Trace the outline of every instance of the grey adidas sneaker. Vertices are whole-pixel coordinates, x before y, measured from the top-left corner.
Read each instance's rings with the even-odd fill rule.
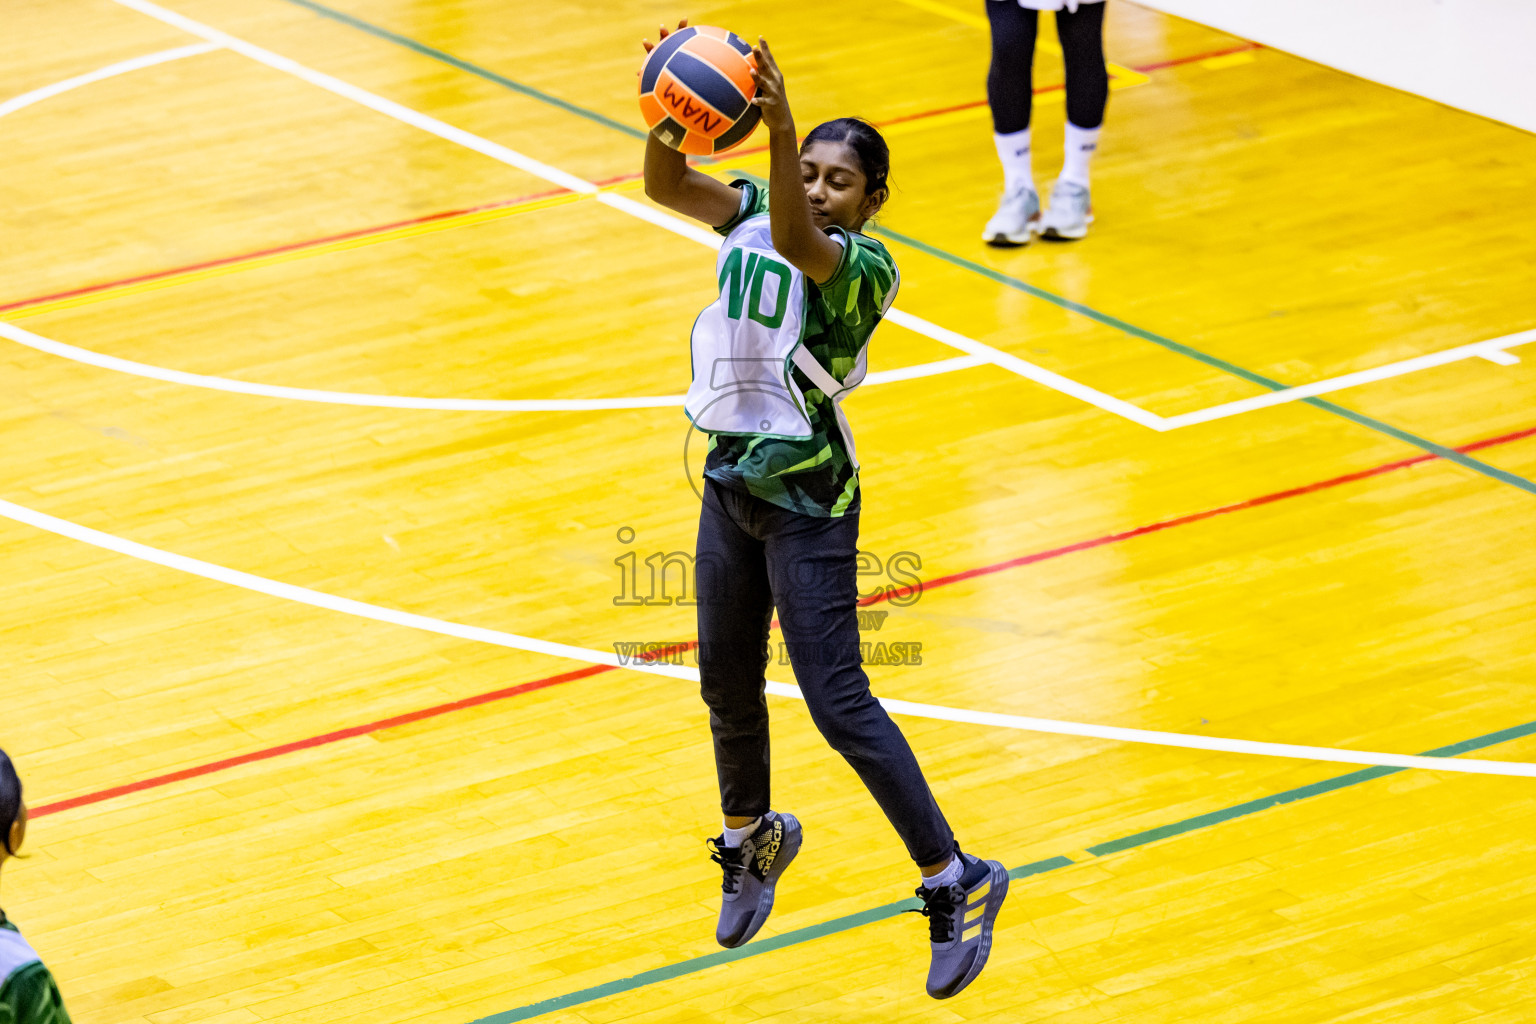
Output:
[[[1007,892],[1009,880],[1007,871],[1000,862],[983,860],[958,852],[965,866],[959,882],[932,890],[920,886],[915,892],[925,905],[916,911],[929,918],[932,958],[926,986],[928,994],[938,1000],[956,995],[977,977],[987,962],[991,946],[993,925]]]
[[[721,911],[717,927],[717,941],[724,947],[733,948],[745,944],[760,930],[772,910],[777,880],[797,854],[801,844],[801,826],[794,816],[770,811],[764,815],[758,830],[737,849],[724,846],[723,835],[706,840],[712,851],[710,858],[723,868]]]
[[[1024,186],[1005,193],[996,212],[986,225],[983,232],[983,240],[989,244],[998,247],[1026,246],[1040,229],[1041,219],[1040,199],[1033,186]]]
[[[1085,237],[1088,226],[1093,220],[1089,188],[1075,183],[1058,180],[1053,188],[1049,207],[1042,219],[1040,232],[1045,239],[1072,240]]]

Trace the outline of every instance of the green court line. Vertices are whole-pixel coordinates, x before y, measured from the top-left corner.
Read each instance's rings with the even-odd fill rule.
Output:
[[[991,268],[887,228],[872,226],[870,231],[1020,291],[1271,390],[1283,390],[1288,386],[1202,351],[1154,333]],[[411,50],[560,109],[638,139],[647,137],[641,130],[522,83],[431,46],[312,0],[285,0],[290,3]],[[1501,482],[1536,495],[1536,483],[1386,423],[1320,398],[1310,397],[1300,401],[1386,435]],[[738,172],[744,177],[767,184],[754,175]]]
[[[310,0],[286,0],[307,10],[386,40],[539,101],[638,139],[645,139],[648,133],[644,131],[457,57],[444,51],[371,23],[355,16]]]
[[[870,231],[1045,301],[1132,336],[1152,343],[1273,391],[1286,390],[1287,385],[1084,305],[1046,291],[1020,279],[887,228],[872,225]],[[1536,483],[1384,422],[1318,397],[1308,397],[1299,401],[1344,418],[1515,487],[1536,495]]]
[[[711,967],[764,954],[890,918],[917,907],[918,901],[910,898],[726,950],[720,951],[477,1019],[471,1024],[508,1024],[702,971]],[[1287,385],[1045,290],[1019,279],[887,228],[873,226],[871,231],[982,276],[1271,390],[1284,390]],[[1097,858],[1408,770],[1404,768],[1376,766],[1134,834],[1087,848]],[[643,131],[361,19],[310,0],[286,0],[294,4],[594,122],[643,140]],[[1536,483],[1337,404],[1314,397],[1301,401],[1536,495]],[[1422,756],[1449,757],[1536,733],[1536,721],[1426,752]],[[1064,855],[1009,870],[1014,880],[1068,867],[1075,862]],[[761,182],[755,175],[736,172]]]
[[[911,898],[855,913],[758,941],[733,949],[727,949],[531,1004],[476,1020],[473,1024],[510,1024],[561,1009],[691,974],[712,967],[788,947],[920,909],[921,901]],[[1074,862],[1065,857],[1055,857],[1009,871],[1010,878],[1022,878],[1067,866]]]
[[[870,224],[869,231],[1097,322],[1274,391],[1285,390],[1287,385],[1085,305],[1055,294],[982,264],[882,226]],[[1299,401],[1347,419],[1499,481],[1536,495],[1536,483],[1447,447],[1342,406],[1313,396]],[[726,171],[764,187],[768,186],[767,180],[745,171]]]
[[[882,921],[919,906],[917,899],[908,899],[859,912],[747,944],[742,947],[704,955],[477,1019],[470,1024],[509,1024],[696,973],[721,964],[738,961]],[[1207,828],[1274,807],[1300,801],[1411,769],[1375,766],[1144,831],[1086,848],[1096,859],[1174,836]],[[1449,757],[1536,734],[1536,720],[1424,752],[1421,757]],[[1012,880],[1067,868],[1078,861],[1063,855],[1014,868],[1008,873]]]
[[[1187,819],[1086,848],[1096,856],[1102,856],[1252,814],[1272,807],[1294,802],[1364,782],[1409,770],[1401,767],[1374,766],[1362,770]],[[1520,738],[1536,733],[1536,722],[1531,722],[1429,751],[1420,756],[1447,757]]]

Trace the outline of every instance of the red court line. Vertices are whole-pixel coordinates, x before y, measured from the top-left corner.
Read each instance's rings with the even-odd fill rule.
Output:
[[[50,302],[239,263],[387,232],[401,228],[424,224],[468,214],[503,208],[563,194],[569,190],[557,188],[510,199],[459,209],[444,211],[423,216],[187,265],[35,297],[0,304],[0,314]],[[1263,48],[1259,43],[1248,43],[1241,46],[1183,57],[1154,64],[1136,66],[1132,69],[1144,73],[1240,52]],[[986,106],[985,99],[893,118],[879,123],[883,127]],[[764,145],[731,151],[713,159],[713,164],[766,152],[768,147]],[[595,182],[600,187],[639,179],[644,172],[634,172]],[[1063,90],[1064,82],[1033,89],[1035,95]]]
[[[311,239],[88,286],[0,305],[0,313],[111,289],[254,260],[270,256],[322,246],[336,242],[382,234],[402,228],[431,223],[464,215],[505,208],[566,194],[570,191],[561,187],[502,200],[459,209],[443,211],[423,216]],[[601,187],[633,180],[642,176],[642,171],[593,182]]]
[[[1187,56],[1149,65],[1131,66],[1131,70],[1143,73],[1174,67],[1222,56],[1265,48],[1261,44],[1249,42],[1239,46]],[[888,119],[877,123],[877,127],[885,127],[988,106],[988,100],[982,99]],[[744,149],[732,150],[714,159],[716,163],[735,157],[759,154],[768,150],[767,144]],[[1065,90],[1065,82],[1050,85],[1033,87],[1032,95],[1041,95]]]
[[[32,817],[44,816],[248,764],[435,717],[617,670],[613,665],[591,665],[579,669],[348,728],[30,808]],[[1214,508],[936,578],[922,583],[919,588],[898,588],[859,600],[860,607],[870,604],[1091,549],[1207,519],[1329,489],[1438,459],[1435,454],[1425,454]],[[1455,451],[1467,453],[1536,436],[1536,426],[1456,447]],[[643,660],[659,660],[696,646],[698,641],[688,641],[645,656]]]
[[[89,294],[109,289],[242,262],[385,232],[405,227],[428,223],[462,215],[494,209],[560,194],[565,189],[553,189],[544,192],[471,207],[440,212],[424,216],[307,240],[97,284],[0,305],[0,313],[38,304]]]
[[[1264,49],[1263,44],[1251,41],[1238,46],[1179,58],[1171,60],[1136,66],[1132,69],[1142,73],[1147,73],[1168,68],[1243,52]]]
[[[253,763],[430,718],[546,688],[614,669],[605,665],[593,665],[581,669],[364,724],[153,777],[29,809],[30,816],[38,817],[201,776],[245,764]]]
[[[497,209],[560,195],[568,190],[557,188],[509,199],[470,207],[439,212],[423,216],[321,237],[102,283],[0,305],[0,313],[110,289],[239,263],[342,241],[384,233],[401,228],[430,223],[463,215]]]
[[[1146,73],[1237,53],[1246,52],[1264,48],[1260,43],[1248,43],[1240,46],[1183,57],[1153,64],[1132,66],[1132,70],[1142,73]],[[986,106],[988,101],[983,99],[894,118],[878,123],[883,127]],[[1032,95],[1040,95],[1064,90],[1066,84],[1062,82],[1033,88]]]
[[[1521,431],[1475,442],[1453,449],[1459,452],[1465,454],[1486,448],[1504,444],[1536,435],[1536,426]]]
[[[1423,454],[1364,470],[1235,503],[1036,553],[922,582],[917,591],[987,575],[1153,533],[1229,513],[1257,507],[1369,478],[1437,459],[1435,454]],[[1508,434],[1471,443],[1452,449],[1463,454],[1536,436],[1536,426]],[[865,605],[911,594],[915,588],[895,588],[861,601]]]

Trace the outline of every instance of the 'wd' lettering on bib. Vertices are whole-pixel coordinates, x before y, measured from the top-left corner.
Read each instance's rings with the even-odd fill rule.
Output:
[[[685,400],[685,412],[698,428],[712,434],[764,436],[785,439],[808,439],[813,433],[803,394],[791,369],[798,368],[807,380],[834,401],[840,431],[851,459],[853,450],[852,434],[838,403],[865,378],[867,341],[859,350],[853,367],[841,383],[806,349],[807,283],[803,274],[773,250],[769,215],[747,217],[726,237],[716,264],[720,296],[697,317],[691,336],[693,378]]]

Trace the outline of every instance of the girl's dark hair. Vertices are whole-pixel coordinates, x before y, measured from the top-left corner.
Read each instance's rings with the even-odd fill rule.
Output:
[[[874,126],[861,118],[843,117],[820,124],[805,137],[802,148],[814,142],[845,143],[853,149],[866,176],[866,195],[887,187],[890,164],[889,150],[886,142]]]
[[[10,843],[11,828],[19,817],[22,800],[22,788],[20,780],[9,757],[4,751],[0,749],[0,843],[8,854],[15,855],[16,851],[11,848]]]

